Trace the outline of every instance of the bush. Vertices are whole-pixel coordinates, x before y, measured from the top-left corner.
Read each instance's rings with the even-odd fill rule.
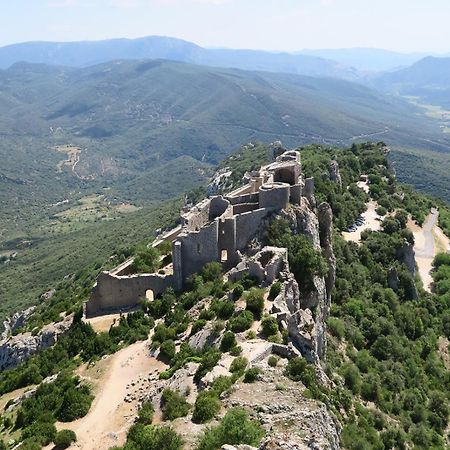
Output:
[[[63,422],[71,422],[86,415],[90,408],[93,398],[89,393],[87,386],[84,386],[85,389],[80,389],[70,388],[65,392],[62,404],[57,415],[57,419]]]
[[[216,262],[211,262],[206,264],[203,268],[201,272],[202,279],[206,282],[211,282],[222,281],[223,276],[222,271],[222,267],[220,263]]]
[[[160,347],[160,356],[170,361],[173,359],[176,353],[176,346],[174,341],[170,339],[163,342]]]
[[[268,359],[268,365],[271,367],[276,367],[278,363],[279,359],[280,358],[275,355],[271,355]]]
[[[237,345],[236,338],[235,334],[231,331],[228,331],[224,333],[224,334],[221,341],[220,348],[221,351],[226,352],[230,350]]]
[[[231,373],[236,373],[243,374],[248,364],[248,360],[246,358],[242,357],[236,357],[232,362],[229,369]]]
[[[141,424],[135,424],[130,429],[127,436],[127,443],[124,448],[126,449],[141,450],[181,450],[183,445],[183,441],[179,435],[170,427],[164,426],[160,427],[150,425],[144,426]]]
[[[230,352],[229,352],[231,356],[239,356],[242,352],[242,347],[237,345],[232,348],[231,348]]]
[[[264,310],[264,291],[260,289],[256,288],[251,288],[247,294],[245,300],[246,298],[246,309],[253,313],[254,317],[259,318],[261,317]]]
[[[276,282],[271,285],[268,298],[272,300],[273,300],[280,294],[282,285],[281,284],[280,282]]]
[[[230,318],[233,314],[235,309],[235,306],[234,302],[227,300],[226,301],[214,300],[211,305],[210,309],[215,313],[217,318],[220,319],[226,320]]]
[[[336,337],[340,340],[345,336],[345,327],[343,322],[339,319],[334,317],[330,317],[327,321],[328,328],[331,334]]]
[[[151,424],[153,419],[154,413],[154,409],[153,404],[149,401],[147,401],[143,403],[138,412],[137,423],[141,423],[142,424],[147,425]]]
[[[346,386],[355,394],[359,394],[361,390],[361,378],[359,370],[357,366],[353,364],[345,364],[342,368],[342,373]]]
[[[279,330],[278,323],[277,319],[275,317],[271,316],[265,316],[262,320],[261,324],[262,326],[262,330],[263,334],[267,337],[272,336],[277,334]]]
[[[249,330],[246,334],[246,339],[251,340],[256,338],[256,336],[257,336],[255,331],[251,330]]]
[[[225,444],[234,445],[244,444],[254,446],[258,446],[260,441],[264,435],[264,431],[260,424],[250,419],[246,411],[239,408],[229,410],[218,426],[206,430],[200,440],[196,450],[216,450]]]
[[[177,418],[185,416],[189,413],[190,407],[184,396],[177,392],[168,388],[163,391],[162,398],[163,420],[173,420]]]
[[[223,376],[218,376],[213,382],[211,386],[211,391],[215,393],[218,397],[219,396],[224,392],[226,391],[232,386],[233,382],[231,377]]]
[[[220,351],[215,350],[211,350],[203,355],[201,363],[196,372],[194,378],[194,382],[199,382],[202,377],[216,366],[222,355]]]
[[[251,311],[245,310],[247,311],[243,311],[238,315],[229,320],[228,326],[234,333],[242,332],[250,328],[254,320],[254,317]]]
[[[71,430],[65,429],[63,429],[57,433],[55,438],[54,441],[55,446],[59,449],[65,449],[69,447],[73,442],[76,442],[77,438],[75,432]]]
[[[192,419],[195,423],[204,423],[214,418],[215,415],[219,412],[221,407],[221,403],[215,392],[211,391],[202,391],[197,397],[194,408]]]
[[[56,435],[56,429],[54,423],[45,421],[46,422],[36,421],[31,425],[23,430],[21,437],[23,440],[28,439],[32,439],[43,446],[47,445],[53,441]]]
[[[315,385],[315,373],[314,369],[306,360],[301,357],[295,357],[290,360],[287,365],[285,371],[285,375],[289,378],[294,381],[300,381],[304,383],[308,387]]]
[[[242,285],[240,284],[238,284],[234,287],[232,295],[233,296],[233,300],[235,300],[235,301],[241,298],[244,292],[244,289]]]
[[[249,369],[245,372],[244,378],[244,382],[247,383],[251,383],[255,382],[258,376],[261,372],[259,368],[254,367]]]
[[[157,271],[159,267],[160,261],[160,255],[159,251],[155,248],[151,247],[145,247],[138,250],[134,259],[133,264],[133,269],[135,272],[146,273],[153,273]]]
[[[203,329],[207,322],[207,320],[203,319],[197,319],[192,326],[190,335],[194,335],[195,334],[202,329]]]

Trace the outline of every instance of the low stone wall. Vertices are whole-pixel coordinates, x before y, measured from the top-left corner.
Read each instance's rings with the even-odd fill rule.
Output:
[[[259,194],[256,192],[257,193],[252,193],[243,195],[233,196],[228,196],[226,197],[228,201],[229,201],[231,205],[236,205],[244,203],[258,203]]]
[[[238,204],[234,206],[233,207],[233,214],[240,214],[258,209],[259,209],[259,204],[257,203],[245,203],[241,204]]]
[[[136,306],[141,298],[145,297],[147,291],[152,290],[155,296],[162,293],[173,284],[173,275],[145,274],[140,274],[128,276],[117,276],[107,272],[103,272],[99,276],[92,292],[91,297],[85,306],[85,315],[89,317],[109,311],[116,311]]]

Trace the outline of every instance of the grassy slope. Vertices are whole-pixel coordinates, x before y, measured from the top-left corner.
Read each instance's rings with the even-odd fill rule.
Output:
[[[43,239],[20,251],[18,256],[13,262],[0,266],[0,297],[2,301],[0,307],[0,320],[12,312],[35,302],[40,295],[56,285],[66,276],[71,276],[79,270],[98,262],[98,267],[105,263],[111,255],[123,248],[132,247],[142,241],[151,241],[154,237],[154,232],[157,228],[170,226],[178,219],[181,202],[177,200],[158,204],[127,215],[118,220],[98,222],[82,230]]]

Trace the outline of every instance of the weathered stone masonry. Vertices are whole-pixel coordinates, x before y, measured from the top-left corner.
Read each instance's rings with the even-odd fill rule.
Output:
[[[271,213],[284,209],[290,204],[300,204],[305,184],[301,172],[300,154],[296,151],[287,151],[281,155],[272,163],[249,175],[248,184],[224,196],[214,196],[204,200],[192,208],[181,213],[182,225],[168,232],[151,245],[157,246],[164,239],[172,242],[173,272],[162,274],[130,274],[132,260],[127,261],[110,272],[102,272],[98,278],[90,299],[85,305],[85,314],[89,316],[132,307],[151,290],[155,296],[160,294],[170,287],[181,290],[186,279],[191,275],[201,270],[206,263],[214,261],[221,262],[226,270],[236,267],[242,260],[242,252],[257,233],[264,218]],[[307,179],[307,197],[313,197],[314,182]],[[270,279],[275,276],[271,272]]]

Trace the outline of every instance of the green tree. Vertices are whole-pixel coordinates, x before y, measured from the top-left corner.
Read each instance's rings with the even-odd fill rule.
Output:
[[[58,431],[54,440],[54,443],[57,449],[65,449],[69,447],[73,442],[76,442],[77,438],[75,432],[71,430],[65,429]]]

